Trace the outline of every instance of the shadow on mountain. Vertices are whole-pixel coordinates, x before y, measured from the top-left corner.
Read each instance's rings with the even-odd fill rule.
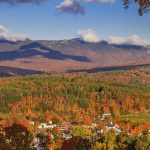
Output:
[[[0,77],[8,77],[18,75],[24,76],[27,75],[42,74],[45,72],[38,71],[27,69],[25,69],[14,67],[0,66]]]
[[[104,48],[104,49],[108,47],[109,47],[110,50],[111,48],[111,46],[121,49],[125,50],[124,49],[130,50],[128,49],[132,50],[130,49],[135,50],[140,50],[147,49],[143,46],[139,45],[123,44],[109,44],[107,41],[103,40],[97,43],[91,43],[83,41],[77,38],[76,39],[72,39],[71,42],[77,45],[79,44],[84,46],[85,45],[97,48],[97,49],[101,49]]]
[[[140,64],[142,65],[137,65],[125,66],[121,66],[107,67],[101,67],[89,69],[74,70],[69,70],[68,73],[77,73],[81,72],[94,73],[101,71],[108,71],[123,70],[130,70],[142,67],[150,67],[150,64]]]
[[[1,39],[0,41],[0,45],[1,43],[10,44],[17,44],[17,42],[9,41],[10,40]]]
[[[10,77],[14,75],[7,73],[3,72],[1,73],[0,71],[0,77]]]
[[[92,62],[88,58],[84,56],[80,56],[79,54],[79,56],[66,54],[60,52],[49,48],[45,46],[44,46],[37,42],[33,42],[33,43],[26,45],[22,46],[19,51],[7,52],[0,52],[0,60],[14,60],[18,58],[27,58],[37,56],[41,56],[48,59],[61,60],[71,59],[76,61],[85,62]]]
[[[128,45],[122,44],[124,45],[114,45],[115,47],[123,49],[130,49],[137,50],[141,50],[145,47],[142,46],[136,45]]]

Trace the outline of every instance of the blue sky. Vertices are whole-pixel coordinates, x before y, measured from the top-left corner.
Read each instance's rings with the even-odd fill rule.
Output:
[[[0,3],[0,24],[9,30],[13,34],[24,34],[28,36],[32,39],[45,39],[49,40],[60,39],[67,39],[77,37],[77,32],[80,30],[90,29],[94,30],[98,37],[102,39],[106,39],[111,36],[116,37],[126,37],[137,34],[140,38],[150,40],[150,33],[149,29],[150,25],[150,14],[144,14],[141,18],[137,13],[137,6],[132,5],[129,10],[123,9],[123,5],[121,0],[116,0],[116,2],[110,4],[106,3],[86,3],[82,1],[78,2],[84,7],[85,11],[85,15],[79,14],[75,14],[67,12],[63,12],[55,6],[62,4],[62,0],[50,0],[42,3],[43,4],[37,5],[32,3],[24,4],[20,4],[12,5]]]

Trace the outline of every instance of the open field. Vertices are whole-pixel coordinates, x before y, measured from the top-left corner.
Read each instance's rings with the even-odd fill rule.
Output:
[[[141,114],[133,115],[135,114],[131,115],[123,115],[119,118],[122,120],[129,120],[133,122],[140,122],[138,123],[145,122],[150,122],[150,114]]]

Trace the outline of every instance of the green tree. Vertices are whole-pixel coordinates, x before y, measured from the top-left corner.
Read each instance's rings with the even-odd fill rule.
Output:
[[[150,149],[150,134],[146,134],[146,135],[141,136],[137,141],[136,149],[139,150],[146,150]]]
[[[102,143],[96,142],[92,144],[91,150],[103,150],[104,148],[104,144]]]
[[[83,126],[75,125],[77,126],[73,126],[70,131],[70,134],[74,137],[80,137],[84,138],[85,137],[90,136],[91,133],[90,130]]]
[[[110,150],[115,150],[113,149],[117,148],[117,144],[115,143],[116,139],[116,136],[115,131],[112,130],[112,131],[105,132],[103,135],[103,149]]]

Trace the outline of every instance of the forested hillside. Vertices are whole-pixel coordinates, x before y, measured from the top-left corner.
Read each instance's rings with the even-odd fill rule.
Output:
[[[13,147],[17,149],[24,150],[29,149],[33,150],[37,147],[41,147],[45,149],[68,150],[72,149],[83,150],[100,150],[104,149],[129,150],[148,150],[149,146],[150,112],[150,69],[149,67],[143,68],[128,70],[107,71],[95,73],[78,73],[66,74],[44,75],[21,76],[7,77],[0,78],[0,149],[7,149],[14,150]]]
[[[121,70],[117,71],[111,71],[95,73],[88,74],[88,73],[69,74],[57,75],[41,75],[21,77],[16,77],[0,78],[0,111],[3,113],[10,113],[16,116],[23,116],[31,119],[40,120],[51,118],[52,119],[59,122],[65,120],[77,121],[82,117],[85,121],[90,122],[94,119],[98,120],[100,115],[107,112],[112,112],[114,119],[119,119],[120,115],[124,115],[132,113],[148,113],[150,106],[150,72],[149,68],[138,69],[125,71]]]

